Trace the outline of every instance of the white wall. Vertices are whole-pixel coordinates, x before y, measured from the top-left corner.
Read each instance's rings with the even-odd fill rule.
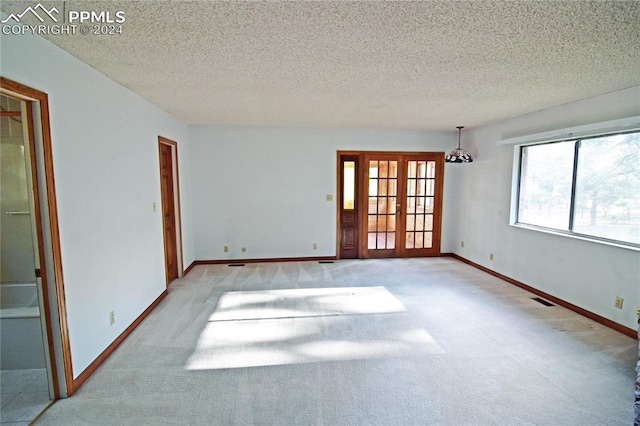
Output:
[[[193,209],[194,215],[196,258],[200,260],[255,258],[331,256],[336,254],[336,158],[337,150],[436,151],[448,151],[456,147],[455,132],[433,132],[360,129],[332,129],[209,127],[191,127],[192,188],[195,195]],[[445,196],[443,210],[443,231],[441,248],[443,252],[452,251],[452,222],[450,218],[452,199],[451,183],[455,181],[455,168],[460,165],[446,165],[445,170]],[[325,198],[327,194],[333,195],[333,201],[327,202]],[[229,246],[229,253],[222,252],[225,245]],[[312,244],[318,243],[318,249],[313,251]],[[241,252],[242,247],[248,248],[245,253]]]
[[[152,202],[160,203],[160,189],[157,136],[161,135],[179,142],[184,249],[186,266],[194,259],[194,252],[189,177],[184,171],[189,171],[188,127],[184,124],[43,39],[32,36],[1,36],[1,75],[49,94],[49,100],[54,163],[68,324],[74,377],[78,376],[89,364],[165,290],[162,230],[160,209],[153,213]],[[109,325],[109,311],[115,311],[116,325]]]
[[[335,234],[336,150],[450,151],[455,145],[455,133],[388,130],[202,127],[189,127],[41,38],[28,36],[1,36],[1,75],[49,94],[56,185],[69,330],[75,378],[165,289],[161,216],[152,210],[153,201],[160,205],[157,135],[179,141],[181,192],[185,266],[198,259],[322,256],[335,256]],[[635,326],[633,308],[640,303],[640,260],[638,252],[515,228],[508,225],[513,147],[495,146],[496,141],[508,137],[640,114],[640,87],[559,107],[465,132],[463,144],[475,154],[474,164],[445,166],[442,252],[453,252],[631,328]],[[626,298],[623,311],[613,308],[615,295]],[[109,312],[115,310],[116,324],[109,327]],[[325,201],[325,194],[334,194],[334,202]],[[488,260],[489,251],[496,254],[493,263]],[[230,246],[230,253],[221,252],[224,245]]]
[[[475,162],[461,169],[459,178],[461,193],[457,206],[455,252],[461,256],[635,330],[637,326],[634,314],[635,307],[640,305],[640,252],[509,226],[513,156],[514,146],[496,146],[496,142],[511,137],[632,116],[640,114],[640,86],[602,96],[584,100],[473,129],[463,137],[463,145],[471,147]],[[622,311],[614,307],[615,296],[624,297],[625,301]],[[495,254],[494,262],[488,259],[491,252]],[[459,245],[464,240],[464,249]]]

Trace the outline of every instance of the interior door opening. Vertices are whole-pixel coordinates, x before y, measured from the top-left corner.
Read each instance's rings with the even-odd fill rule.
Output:
[[[440,255],[441,221],[444,163],[444,153],[351,152],[338,152],[339,207],[338,212],[338,240],[339,258],[369,258],[435,256]],[[354,234],[356,248],[350,251],[347,247],[351,240],[348,236],[353,232],[349,228],[354,221],[357,230]],[[350,170],[346,165],[351,163],[359,164],[354,173],[354,183],[350,186]],[[350,197],[353,193],[353,208],[349,211],[346,204]],[[349,214],[356,218],[351,221]]]
[[[33,239],[34,257],[34,265],[40,265],[35,271],[39,306],[50,399],[71,396],[79,385],[74,378],[66,311],[64,280],[56,195],[48,95],[44,92],[0,76],[0,94],[21,101],[22,119],[28,126],[24,130],[28,139],[24,139],[25,165],[28,170],[26,178],[31,180],[27,185],[30,195],[30,213]],[[1,211],[3,221],[6,215]]]
[[[1,178],[0,201],[0,364],[3,386],[2,418],[14,421],[30,421],[56,397],[56,367],[51,362],[53,354],[49,352],[51,324],[48,313],[48,292],[42,271],[43,247],[39,225],[40,218],[34,148],[34,133],[31,103],[3,94],[0,97],[0,170]],[[30,394],[30,401],[25,401],[21,394]]]

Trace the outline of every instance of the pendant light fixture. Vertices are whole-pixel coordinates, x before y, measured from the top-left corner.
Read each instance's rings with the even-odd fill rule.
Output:
[[[445,158],[445,162],[452,163],[465,163],[472,162],[473,160],[469,152],[461,149],[460,145],[461,131],[465,126],[457,126],[458,132],[458,148],[450,152]]]

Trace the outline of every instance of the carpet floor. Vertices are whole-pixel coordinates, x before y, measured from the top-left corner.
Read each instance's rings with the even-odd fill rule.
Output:
[[[186,277],[170,284],[169,294],[72,397],[55,403],[35,423],[41,425],[181,424],[206,425],[632,425],[637,341],[559,306],[546,306],[532,299],[535,295],[451,258],[408,259],[340,261],[328,265],[315,262],[264,263],[231,268],[225,265],[196,266]]]

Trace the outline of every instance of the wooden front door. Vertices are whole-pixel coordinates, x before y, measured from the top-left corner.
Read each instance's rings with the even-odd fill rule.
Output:
[[[163,226],[164,248],[165,263],[166,281],[167,285],[174,279],[178,278],[177,243],[175,206],[174,199],[174,186],[173,169],[172,146],[159,141],[160,162],[161,196]]]
[[[341,192],[339,214],[340,258],[370,258],[436,256],[440,254],[441,222],[444,164],[444,153],[408,153],[364,152],[340,155],[340,188]],[[354,207],[349,209],[346,183],[350,162],[355,163]],[[353,220],[350,215],[356,216],[357,229],[353,232],[349,225]],[[356,248],[346,247],[351,240],[350,235],[357,239]]]

